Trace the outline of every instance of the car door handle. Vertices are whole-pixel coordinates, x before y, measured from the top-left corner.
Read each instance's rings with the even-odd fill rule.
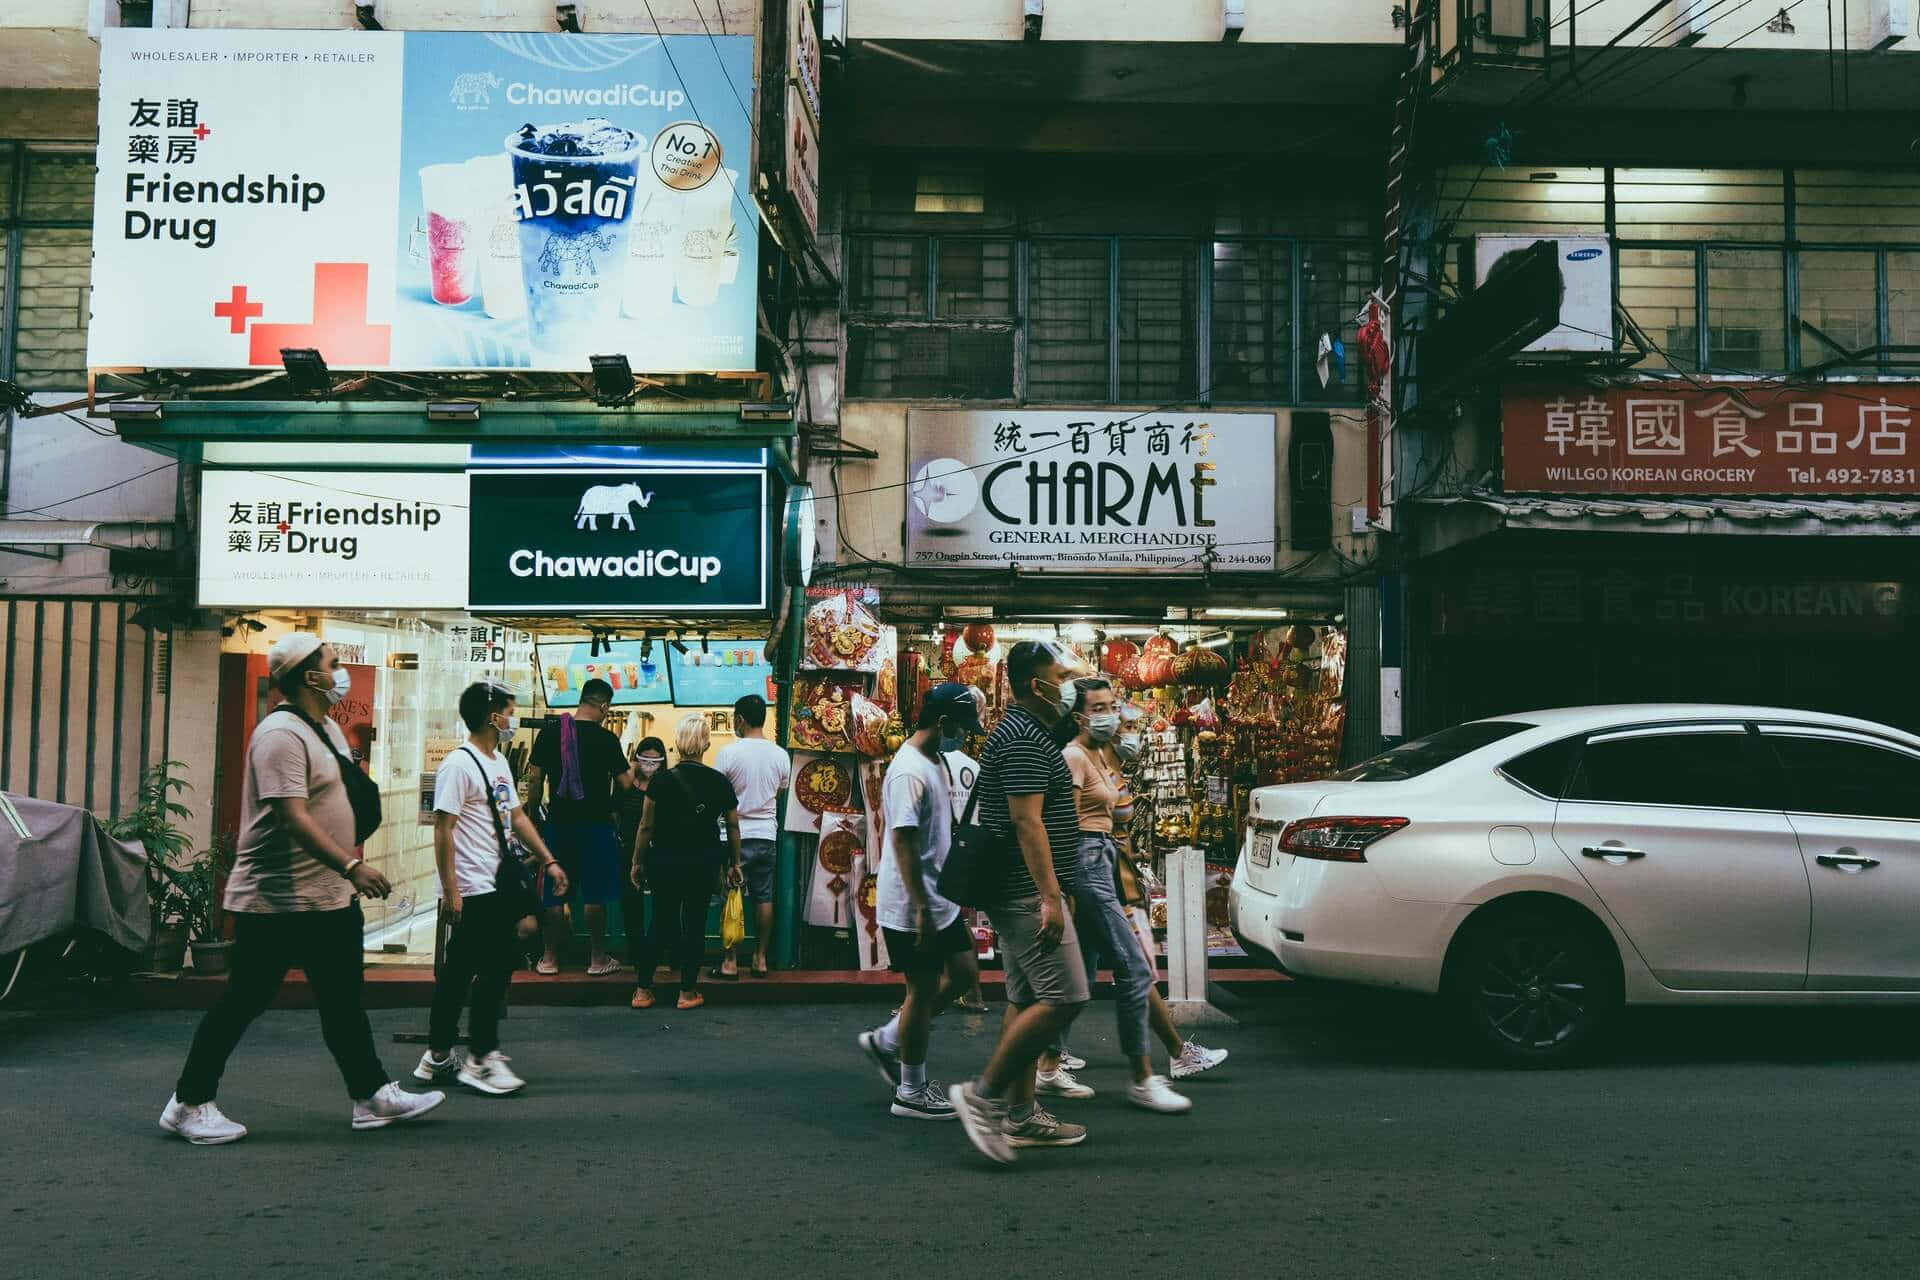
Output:
[[[1853,849],[1844,847],[1832,854],[1816,855],[1816,861],[1819,865],[1831,868],[1856,868],[1862,870],[1876,867],[1881,864],[1878,859],[1857,854]]]
[[[1643,858],[1647,855],[1641,850],[1618,845],[1584,846],[1581,851],[1584,857],[1604,859],[1621,858],[1630,860]]]

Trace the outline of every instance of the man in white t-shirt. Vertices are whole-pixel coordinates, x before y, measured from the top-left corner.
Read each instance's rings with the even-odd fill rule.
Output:
[[[905,1001],[889,1024],[860,1035],[859,1044],[894,1088],[891,1113],[907,1119],[952,1119],[956,1115],[942,1088],[926,1078],[926,1059],[932,1016],[956,995],[978,984],[973,938],[956,905],[938,895],[938,877],[951,845],[954,817],[948,771],[940,745],[953,734],[979,728],[977,705],[967,687],[950,683],[930,690],[919,712],[916,731],[896,754],[883,783],[884,849],[877,875],[876,915],[887,946],[891,969],[902,974],[908,987]]]
[[[735,741],[719,749],[712,766],[727,778],[737,795],[745,899],[752,905],[755,927],[752,973],[758,979],[769,975],[767,951],[773,928],[775,875],[779,826],[779,795],[791,785],[791,759],[786,751],[765,737],[768,703],[756,694],[739,698],[734,707]],[[712,976],[725,980],[738,979],[739,957],[730,951]]]
[[[530,937],[537,929],[537,894],[516,886],[506,861],[529,849],[556,896],[567,894],[567,878],[520,804],[503,749],[517,728],[514,694],[505,686],[484,680],[468,687],[459,698],[459,712],[470,733],[467,743],[447,755],[436,773],[434,795],[434,846],[441,893],[441,917],[452,924],[432,1000],[428,1049],[413,1073],[421,1081],[453,1079],[481,1093],[498,1096],[514,1093],[526,1085],[499,1051],[498,1019],[514,969],[525,959],[516,954],[516,935]],[[458,1062],[452,1052],[461,1010],[470,999],[469,1052]]]

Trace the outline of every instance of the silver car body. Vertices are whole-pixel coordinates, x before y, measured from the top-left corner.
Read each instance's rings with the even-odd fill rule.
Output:
[[[1502,769],[1536,749],[1572,738],[1604,743],[1641,735],[1775,734],[1893,752],[1896,769],[1920,766],[1920,737],[1862,720],[1775,708],[1664,704],[1561,709],[1493,718],[1532,726],[1404,781],[1333,781],[1257,789],[1228,899],[1235,933],[1294,975],[1427,992],[1440,991],[1450,949],[1474,914],[1515,895],[1546,895],[1587,912],[1610,933],[1621,959],[1624,996],[1628,1004],[1920,1000],[1920,819],[1797,812],[1786,794],[1751,808],[1561,800],[1522,784]],[[1332,816],[1403,817],[1409,825],[1366,848],[1363,862],[1328,861],[1284,853],[1277,838],[1291,821]]]

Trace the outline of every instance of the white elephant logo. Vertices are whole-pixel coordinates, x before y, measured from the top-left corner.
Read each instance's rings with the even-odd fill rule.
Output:
[[[610,514],[613,518],[610,528],[616,530],[624,523],[629,532],[636,529],[631,508],[634,503],[644,510],[648,508],[654,493],[642,490],[638,484],[628,483],[617,485],[595,485],[585,491],[575,515],[575,528],[597,530],[597,517]]]
[[[463,109],[490,106],[489,89],[499,88],[502,84],[501,78],[493,72],[468,72],[455,77],[450,92],[450,99],[455,106]]]

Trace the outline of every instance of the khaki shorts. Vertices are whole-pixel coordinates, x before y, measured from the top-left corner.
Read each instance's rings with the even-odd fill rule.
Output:
[[[1020,1007],[1038,1004],[1061,1006],[1084,1004],[1090,1000],[1090,988],[1071,912],[1066,913],[1065,930],[1060,942],[1050,946],[1040,941],[1041,901],[1037,896],[1013,901],[987,910],[1003,957],[1005,988],[1009,1004]]]

